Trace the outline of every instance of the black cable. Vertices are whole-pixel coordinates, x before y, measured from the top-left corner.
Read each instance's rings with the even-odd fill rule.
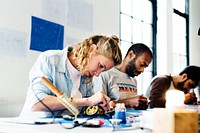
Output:
[[[53,111],[40,99],[35,92],[33,88],[33,87],[32,85],[32,89],[35,96],[40,103],[45,106],[52,115],[53,119],[52,122],[46,123],[42,123],[45,124],[53,124],[55,121],[55,116]]]
[[[39,98],[35,92],[33,88],[32,86],[32,89],[35,96],[41,104],[45,106],[52,115],[53,119],[52,122],[44,123],[41,124],[51,124],[55,123],[55,116],[53,111]],[[124,129],[119,128],[121,129],[116,129],[115,125],[107,118],[107,120],[112,124],[113,130],[111,131],[120,131],[135,130],[139,129],[143,130],[147,130],[151,132],[152,132],[152,129],[148,128],[140,127],[131,128],[127,129],[122,128]],[[87,120],[81,123],[79,123],[79,122],[75,120],[74,122],[73,120],[73,124],[72,127],[65,127],[62,122],[57,122],[65,129],[72,129],[76,127],[84,125],[86,123],[87,123],[88,120],[93,119],[93,117],[89,117],[91,118],[85,119]],[[110,113],[106,114],[107,115]]]
[[[72,126],[73,127],[66,127],[62,124],[64,123],[59,122],[62,127],[66,129],[72,129],[76,127],[84,125],[86,123],[87,123],[88,120],[93,119],[92,117],[89,118],[84,121],[85,122],[79,123],[79,122],[75,120],[76,121],[72,121],[74,122]]]
[[[35,96],[41,104],[45,106],[52,115],[53,119],[53,121],[48,123],[41,123],[44,124],[51,124],[55,123],[55,116],[53,111],[39,98],[35,92],[33,88],[32,86],[32,89]],[[74,122],[72,127],[66,127],[61,123],[63,122],[58,122],[63,128],[68,129],[72,129],[79,126],[83,125],[89,120],[93,118],[91,117],[87,119],[86,120],[86,121],[82,123],[80,123],[77,121],[72,121]],[[39,124],[41,124],[40,122]]]

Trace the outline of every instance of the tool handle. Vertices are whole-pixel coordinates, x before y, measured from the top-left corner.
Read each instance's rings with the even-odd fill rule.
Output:
[[[58,97],[62,95],[64,94],[55,86],[46,78],[43,76],[41,79],[50,90],[55,94],[56,94],[57,98]]]

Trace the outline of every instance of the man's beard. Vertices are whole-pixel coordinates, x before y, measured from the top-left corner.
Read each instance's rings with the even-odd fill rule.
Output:
[[[129,76],[134,77],[134,76],[138,76],[141,72],[137,71],[135,64],[136,58],[134,58],[134,59],[130,61],[126,67],[126,72]],[[135,74],[136,73],[138,74]]]
[[[178,82],[177,85],[177,89],[178,89],[184,92],[185,94],[188,93],[188,90],[185,88],[184,87],[185,82],[189,79],[187,79],[181,82]]]

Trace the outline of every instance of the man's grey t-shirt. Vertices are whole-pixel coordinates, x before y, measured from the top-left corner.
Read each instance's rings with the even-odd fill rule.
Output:
[[[114,101],[130,98],[135,97],[137,94],[137,84],[136,79],[129,76],[127,74],[120,71],[114,67],[109,70],[101,73],[98,77],[93,77],[93,81],[94,89],[95,92],[102,91],[109,97]]]

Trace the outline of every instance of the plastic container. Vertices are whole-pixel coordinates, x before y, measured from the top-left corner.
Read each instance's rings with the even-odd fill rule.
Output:
[[[117,103],[115,109],[114,119],[121,119],[121,122],[119,123],[124,124],[126,123],[126,108],[124,103]]]

